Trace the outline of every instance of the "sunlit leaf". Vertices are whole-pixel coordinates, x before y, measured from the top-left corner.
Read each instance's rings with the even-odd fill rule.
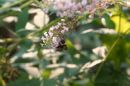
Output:
[[[114,23],[115,23],[115,27],[116,31],[121,33],[125,34],[129,32],[130,32],[129,28],[130,30],[130,23],[127,19],[127,18],[121,15],[114,15],[116,16],[112,16],[111,18]]]

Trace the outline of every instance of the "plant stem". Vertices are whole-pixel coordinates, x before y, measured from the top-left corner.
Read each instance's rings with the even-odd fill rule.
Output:
[[[112,51],[116,45],[120,40],[122,36],[120,33],[121,28],[122,30],[121,25],[121,17],[122,15],[120,11],[121,11],[121,7],[119,5],[119,22],[118,31],[118,35],[116,36],[118,36],[115,42],[114,42],[106,56],[106,57],[103,62],[103,64],[102,62],[98,69],[93,79],[94,84],[95,82],[95,81],[99,74],[104,64],[107,60]]]
[[[119,36],[110,49],[107,55],[106,56],[106,57],[103,62],[99,67],[94,78],[93,77],[94,83],[101,70],[105,62],[106,60],[107,62],[108,57],[112,51],[113,49],[119,41],[121,37]]]
[[[19,7],[22,9],[30,4],[34,2],[34,0],[28,0],[30,1],[26,2],[22,5]]]
[[[121,11],[121,7],[119,6],[119,20],[118,33],[119,37],[120,35],[121,25],[121,21],[122,13],[120,11]]]
[[[27,0],[19,0],[17,1],[16,1],[13,3],[7,6],[3,7],[0,8],[0,11],[6,11],[10,9],[12,7],[19,4],[24,2],[25,1]]]

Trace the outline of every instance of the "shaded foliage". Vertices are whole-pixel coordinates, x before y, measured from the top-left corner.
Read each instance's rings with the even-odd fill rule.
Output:
[[[56,14],[57,11],[51,8],[48,9],[48,13],[43,12],[46,6],[43,1],[39,0],[0,0],[0,86],[105,86],[130,86],[130,28],[130,24],[129,20],[130,16],[129,12],[130,2],[127,0],[118,0],[114,4],[110,4],[107,9],[98,9],[93,15],[89,13],[85,13],[71,17],[63,16],[65,17],[58,17]],[[54,48],[48,46],[49,44],[45,45],[43,40],[41,39],[45,32],[49,32],[50,28],[53,27],[62,29],[62,26],[58,27],[57,25],[62,19],[66,20],[64,21],[65,25],[70,29],[65,32],[61,38],[64,39],[64,43],[65,47],[64,48],[59,45],[57,50]],[[61,34],[60,31],[54,34]]]

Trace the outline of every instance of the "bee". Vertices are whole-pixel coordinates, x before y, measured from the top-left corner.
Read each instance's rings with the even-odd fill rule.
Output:
[[[57,37],[53,36],[55,37],[51,36],[50,35],[47,31],[46,34],[43,35],[41,39],[42,39],[42,43],[41,44],[42,46],[46,45],[50,46],[50,47],[55,49],[57,51],[62,51],[63,49],[67,49],[65,42],[65,38],[62,36],[55,36]]]
[[[59,43],[57,47],[56,46],[56,51],[62,51],[63,49],[67,49],[67,47],[65,43],[65,40],[63,38]]]

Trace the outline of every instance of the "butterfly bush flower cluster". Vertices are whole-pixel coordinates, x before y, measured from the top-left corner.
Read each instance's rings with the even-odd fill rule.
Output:
[[[64,16],[71,17],[72,17],[77,14],[80,14],[86,10],[87,10],[86,4],[87,6],[87,1],[86,0],[82,0],[82,1],[77,3],[76,1],[68,0],[55,0],[54,4],[54,8],[57,12],[57,16],[64,17]]]
[[[43,34],[42,39],[43,43],[48,45],[53,48],[60,49],[58,48],[62,48],[66,46],[65,44],[65,40],[64,37],[65,33],[69,31],[69,29],[66,24],[64,19],[61,19],[61,21],[57,23],[57,25],[50,27],[49,31],[44,33],[44,36]]]
[[[97,11],[95,10],[99,10],[107,8],[111,0],[46,0],[42,1],[49,7],[49,6],[55,10],[57,15],[57,16],[64,17],[70,17],[68,18],[73,19],[75,16],[85,14],[83,13],[88,13],[93,14]],[[48,45],[53,48],[60,49],[58,48],[63,48],[65,45],[65,41],[64,34],[69,31],[69,29],[63,18],[61,21],[57,23],[57,25],[50,27],[49,31],[44,33],[43,37],[42,38],[43,42]]]
[[[64,17],[64,16],[69,17],[73,17],[77,15],[80,15],[84,13],[87,13],[94,14],[98,8],[99,11],[99,9],[103,9],[107,8],[111,1],[112,0],[46,0],[51,2],[48,3],[52,2],[51,3],[50,5],[56,12],[57,16]]]

